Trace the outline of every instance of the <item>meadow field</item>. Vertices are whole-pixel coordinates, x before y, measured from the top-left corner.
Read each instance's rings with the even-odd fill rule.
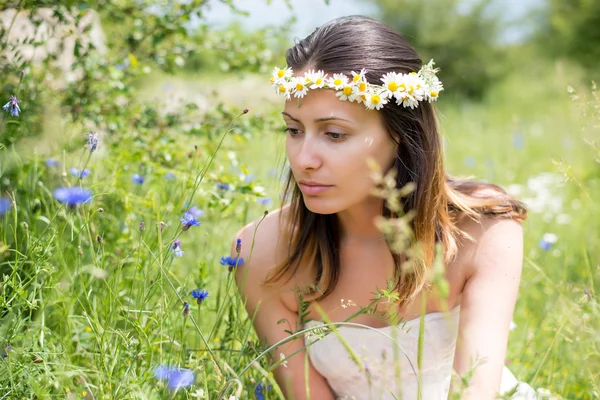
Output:
[[[0,399],[144,399],[148,398],[283,399],[236,289],[230,250],[237,229],[281,205],[282,180],[286,169],[281,101],[272,94],[267,73],[169,73],[147,70],[126,81],[118,67],[100,64],[105,77],[85,90],[102,94],[96,85],[114,90],[69,108],[85,115],[86,107],[104,118],[65,118],[64,106],[45,96],[43,106],[30,107],[23,95],[20,117],[3,112],[0,151],[0,346]],[[494,182],[526,203],[530,212],[525,227],[525,255],[521,284],[508,345],[507,364],[518,378],[537,388],[541,398],[600,399],[600,313],[596,290],[600,288],[600,167],[600,93],[585,73],[570,64],[528,61],[491,86],[482,101],[458,101],[441,97],[438,106],[449,174]],[[14,77],[24,91],[37,74]],[[38,125],[19,121],[37,112]],[[7,132],[19,132],[19,140],[9,142]]]

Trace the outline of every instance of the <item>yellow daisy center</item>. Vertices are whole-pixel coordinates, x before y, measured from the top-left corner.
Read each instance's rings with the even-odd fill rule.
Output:
[[[352,90],[353,91],[351,86],[345,86],[343,89],[343,94],[346,96],[348,96],[352,94]]]
[[[354,76],[353,81],[355,83],[357,82],[362,78],[360,74],[358,74]]]
[[[284,86],[283,84],[279,86],[279,92],[283,93],[287,91],[286,90],[285,84]]]
[[[408,91],[409,94],[412,94],[414,91],[414,86],[411,85]]]
[[[366,101],[366,95],[362,94],[360,96],[363,101]]]
[[[333,81],[334,85],[336,85],[337,86],[342,84],[342,79],[338,78]]]
[[[395,82],[391,82],[387,84],[388,88],[391,92],[395,92],[398,88],[398,84]]]
[[[374,104],[379,104],[381,101],[381,99],[379,95],[373,95],[371,98],[371,102]]]
[[[284,77],[285,73],[285,71],[280,69],[277,74],[279,78],[280,78]]]
[[[406,87],[404,83],[401,83],[399,86],[400,90],[402,91],[406,91]]]
[[[315,84],[320,85],[321,85],[323,81],[324,80],[320,77],[316,79]]]
[[[301,83],[297,83],[296,86],[296,90],[298,91],[302,91],[304,89],[304,85]]]
[[[361,82],[358,87],[361,92],[366,90],[366,88],[367,86],[365,82]]]
[[[438,96],[438,92],[436,91],[432,91],[430,95],[432,97],[436,97]]]
[[[409,73],[412,75],[417,75],[417,73],[413,71],[414,72]]]
[[[274,83],[275,78],[273,77],[270,78],[270,83]]]

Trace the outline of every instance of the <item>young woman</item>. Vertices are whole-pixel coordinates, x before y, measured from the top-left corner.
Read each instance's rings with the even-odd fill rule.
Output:
[[[451,178],[445,173],[441,143],[433,105],[443,87],[430,63],[424,66],[416,51],[396,32],[374,19],[356,16],[336,19],[322,26],[287,51],[287,68],[275,70],[270,82],[286,99],[282,116],[287,126],[286,150],[291,168],[284,196],[289,204],[244,228],[235,237],[232,255],[236,256],[235,241],[243,239],[242,257],[249,261],[237,269],[236,278],[250,316],[254,316],[254,328],[265,345],[272,345],[290,336],[288,332],[320,325],[324,319],[336,323],[347,320],[362,307],[373,306],[374,294],[392,280],[397,297],[377,300],[374,307],[350,320],[364,327],[344,326],[317,341],[314,335],[282,344],[272,352],[273,363],[286,359],[275,370],[275,377],[286,398],[327,400],[336,398],[377,399],[447,399],[453,370],[462,376],[475,367],[464,399],[492,399],[516,385],[521,398],[534,398],[533,388],[519,383],[504,365],[510,323],[518,291],[522,265],[523,241],[521,221],[527,217],[524,206],[493,184]],[[403,199],[403,209],[415,213],[410,225],[423,256],[402,269],[408,255],[393,252],[375,222],[377,217],[395,218],[382,199],[373,194],[374,184],[367,159],[374,160],[382,171],[397,169],[396,188],[412,182],[417,188]],[[435,283],[428,282],[426,272],[432,268],[436,242],[442,244],[447,291],[443,299]],[[422,312],[424,328],[420,373],[416,365]],[[406,323],[394,330],[389,316],[400,316]],[[351,346],[359,360],[351,358],[342,341]],[[393,357],[396,346],[403,348],[399,361]]]

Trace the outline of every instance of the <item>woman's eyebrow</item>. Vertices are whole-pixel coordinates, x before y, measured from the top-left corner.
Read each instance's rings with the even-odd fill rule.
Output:
[[[352,121],[338,117],[332,116],[331,117],[327,117],[319,118],[315,119],[314,123],[328,122],[326,121],[338,120],[347,122],[351,123]],[[281,113],[286,116],[292,120],[296,122],[300,122],[299,120],[293,117],[289,114],[285,112]]]

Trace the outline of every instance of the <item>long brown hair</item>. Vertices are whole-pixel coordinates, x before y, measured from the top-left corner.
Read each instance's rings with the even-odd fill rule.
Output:
[[[440,136],[434,106],[422,101],[416,109],[404,108],[391,101],[380,110],[387,130],[399,149],[393,166],[397,172],[396,184],[398,189],[413,181],[417,188],[403,202],[404,211],[415,210],[415,216],[411,227],[414,233],[414,241],[420,245],[423,257],[420,267],[401,271],[403,255],[392,253],[395,263],[396,288],[400,295],[400,306],[409,302],[426,284],[426,270],[433,264],[435,243],[441,242],[444,249],[444,262],[448,263],[455,257],[458,249],[457,239],[462,233],[456,226],[457,217],[463,214],[478,221],[483,214],[505,218],[526,219],[526,210],[523,204],[496,185],[464,179],[454,179],[445,172]],[[311,68],[329,73],[344,73],[351,76],[351,71],[367,70],[366,77],[370,82],[377,82],[387,72],[409,73],[418,71],[423,65],[414,48],[399,34],[384,24],[368,17],[352,16],[335,19],[322,26],[286,51],[287,65],[295,70]],[[290,169],[283,195],[284,200],[290,200],[289,212],[286,217],[290,245],[287,258],[272,271],[265,284],[272,284],[287,276],[289,281],[302,263],[315,269],[317,291],[312,294],[313,300],[323,298],[332,292],[339,278],[340,262],[339,248],[341,231],[336,214],[326,215],[312,213],[306,206]],[[383,217],[395,217],[384,205],[382,212]]]

